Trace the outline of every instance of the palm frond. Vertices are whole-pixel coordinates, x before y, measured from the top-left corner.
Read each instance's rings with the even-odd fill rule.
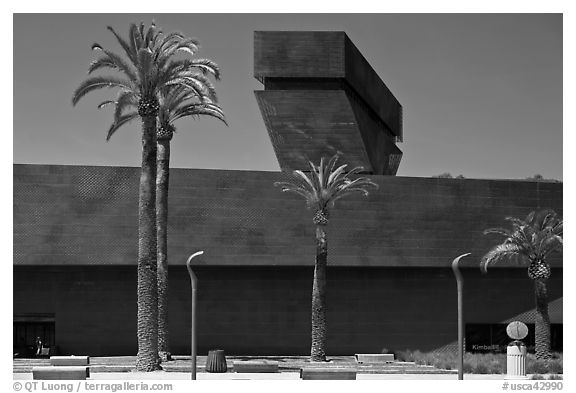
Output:
[[[165,42],[163,46],[161,46],[161,52],[157,60],[160,68],[162,68],[171,57],[179,52],[184,52],[188,54],[193,55],[199,50],[199,41],[193,38],[188,38],[175,36]]]
[[[151,37],[149,42],[148,47],[153,48],[153,50],[155,54],[155,60],[157,60],[157,56],[159,55],[159,49],[158,49],[162,40],[162,37],[164,37],[164,33],[163,32],[160,28],[155,26],[154,29],[155,29]]]
[[[200,82],[194,78],[184,76],[186,77],[179,77],[166,82],[164,85],[167,86],[181,86],[185,87],[190,91],[194,92],[194,95],[201,99],[207,95],[206,87]]]
[[[503,260],[508,260],[511,258],[519,255],[520,251],[516,245],[511,243],[504,243],[495,246],[489,251],[484,256],[481,261],[481,269],[483,272],[487,272],[488,265],[499,262]]]
[[[143,23],[139,26],[132,24],[130,28],[130,33],[135,51],[136,51],[137,54],[141,49],[144,49],[143,42],[144,41],[143,37],[141,33],[141,29],[143,29]]]
[[[224,124],[228,125],[224,113],[221,108],[216,105],[212,104],[191,104],[180,107],[174,111],[170,121],[174,121],[183,117],[205,115],[213,117],[221,120]]]
[[[129,27],[129,32],[128,34],[131,51],[134,55],[134,63],[137,64],[137,68],[141,67],[140,66],[138,62],[138,52],[140,48],[140,47],[137,43],[137,37],[138,33],[136,24],[131,23]]]
[[[311,171],[309,179],[313,185],[313,188],[318,192],[316,193],[320,196],[322,188],[321,185],[319,177],[320,171],[320,167],[315,166],[315,164],[311,162],[309,162],[310,168],[311,166]],[[321,199],[319,196],[319,203]],[[321,161],[322,163],[322,158]]]
[[[88,69],[88,74],[90,74],[99,69],[104,68],[109,68],[116,69],[118,68],[116,64],[108,57],[107,56],[103,56],[91,62]]]
[[[132,49],[131,45],[122,38],[111,26],[107,26],[107,29],[111,31],[116,38],[119,43],[124,50],[126,54],[132,62],[134,64],[136,64],[137,60],[137,52]]]
[[[133,87],[130,81],[123,79],[110,76],[99,76],[97,77],[92,77],[87,79],[74,91],[72,100],[72,104],[76,105],[80,99],[88,93],[95,90],[103,88],[112,88],[116,87],[125,90],[132,90]]]
[[[339,158],[339,154],[335,154],[335,155],[331,157],[326,167],[324,179],[324,186],[327,187],[330,182],[331,175],[334,173],[334,169]]]
[[[540,228],[543,230],[546,228],[554,228],[560,226],[560,228],[562,227],[562,223],[560,219],[558,217],[556,212],[550,209],[546,209],[548,210],[544,210],[541,214],[540,217],[542,217],[541,222]]]
[[[369,178],[365,177],[360,177],[353,180],[347,179],[347,180],[344,184],[340,186],[339,190],[343,191],[350,188],[356,188],[361,187],[363,188],[367,186],[378,188],[378,185],[370,180]]]
[[[104,101],[97,106],[98,109],[101,109],[105,107],[111,105],[113,105],[117,102],[113,100],[107,100],[105,101]]]
[[[161,34],[161,30],[158,29],[153,20],[150,26],[147,31],[144,42],[144,46],[150,48],[154,48],[155,46],[155,42],[160,34]]]
[[[321,157],[320,164],[317,168],[316,174],[319,188],[325,188],[324,185],[325,170],[326,166],[324,162],[324,157]],[[313,165],[311,162],[310,165],[311,163],[313,167]],[[326,178],[328,177],[327,175]]]
[[[544,238],[540,246],[540,256],[545,257],[555,251],[559,251],[563,246],[563,238],[557,235],[553,235],[545,239]]]
[[[350,189],[346,189],[348,190],[338,192],[336,195],[331,198],[329,202],[330,206],[334,206],[336,201],[353,194],[358,193],[362,194],[363,196],[367,196],[369,195],[368,191],[362,188],[354,188]]]
[[[103,51],[104,55],[98,59],[92,62],[89,67],[88,74],[90,74],[95,71],[101,68],[112,68],[124,73],[131,81],[136,82],[137,80],[137,76],[135,71],[133,67],[129,64],[121,57],[111,52],[101,48],[97,50]]]
[[[552,228],[552,232],[556,235],[562,235],[563,233],[563,222],[561,221],[559,221],[555,223]]]
[[[115,104],[116,104],[114,116],[114,122],[118,122],[122,116],[122,114],[126,109],[131,108],[137,108],[138,102],[137,96],[133,92],[129,91],[120,92],[117,99]]]
[[[523,221],[529,225],[533,225],[534,221],[534,220],[536,213],[535,211],[531,211],[527,216],[525,220]]]
[[[139,117],[138,112],[133,112],[135,113],[131,113],[124,115],[123,115],[112,124],[109,129],[107,134],[106,141],[109,141],[112,135],[122,126]]]
[[[331,184],[337,181],[344,173],[345,169],[347,166],[347,164],[343,164],[335,170],[331,172],[331,173],[328,178],[328,184]]]
[[[193,38],[187,38],[183,40],[178,44],[178,45],[175,53],[180,52],[184,52],[194,56],[199,49],[199,42],[197,39]]]
[[[170,63],[171,64],[165,68],[173,69],[178,72],[184,70],[199,70],[202,74],[207,75],[213,75],[217,81],[219,80],[221,74],[219,66],[213,61],[208,59],[202,58],[198,59],[192,59],[176,60]]]
[[[95,49],[103,52],[106,57],[114,64],[117,69],[125,73],[128,78],[133,81],[137,81],[137,75],[135,71],[133,66],[128,63],[120,56],[116,54],[101,47]]]
[[[156,66],[153,60],[153,55],[152,51],[148,48],[142,48],[138,50],[139,73],[140,77],[142,93],[143,96],[148,96],[153,95],[156,90],[157,83],[157,79]]]
[[[139,26],[139,33],[140,47],[144,47],[145,35],[144,31],[145,27],[143,22],[141,22]]]
[[[202,74],[196,73],[192,73],[188,76],[196,80],[201,83],[204,87],[206,94],[209,98],[215,102],[218,102],[216,90],[212,82],[209,78]]]
[[[197,96],[186,87],[187,86],[181,85],[172,85],[170,86],[166,86],[162,89],[161,98],[162,105],[165,110],[170,113],[175,113],[179,107],[184,106],[186,102],[192,102],[192,98]]]
[[[484,236],[485,235],[490,234],[498,234],[508,238],[509,237],[512,235],[512,232],[509,230],[505,228],[489,228],[483,231]]]
[[[295,193],[304,197],[307,202],[307,204],[311,204],[314,199],[314,195],[308,190],[302,187],[292,183],[288,182],[274,182],[274,186],[280,187],[282,192],[290,192]]]
[[[312,180],[303,172],[299,170],[294,170],[293,173],[294,177],[301,180],[301,183],[306,186],[303,186],[307,189],[312,193],[317,194],[317,188],[314,184]]]
[[[211,60],[203,58],[199,59],[194,59],[190,61],[190,66],[200,69],[202,73],[206,74],[210,74],[214,75],[215,79],[218,80],[221,78],[221,72],[218,64]]]
[[[528,224],[524,221],[518,218],[514,217],[505,217],[505,220],[510,221],[515,229],[517,229],[527,225]]]
[[[165,55],[168,53],[182,41],[185,37],[182,33],[176,32],[172,32],[163,36],[161,40],[157,45],[156,60],[161,68],[168,59],[173,53],[168,56]]]

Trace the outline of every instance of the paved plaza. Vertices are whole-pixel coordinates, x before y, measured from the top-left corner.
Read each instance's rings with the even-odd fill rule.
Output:
[[[205,371],[206,356],[197,356],[197,380],[300,380],[300,369],[304,367],[319,367],[319,364],[310,364],[307,356],[273,356],[263,357],[227,356],[226,360],[228,371],[224,373],[210,373]],[[134,367],[136,356],[90,357],[90,380],[190,380],[190,356],[183,356],[173,356],[173,360],[162,364],[163,370],[152,372],[136,372]],[[353,356],[332,356],[324,366],[329,368],[352,369],[357,370],[357,380],[457,380],[456,370],[443,370],[430,366],[418,365],[412,362],[406,362],[396,361],[391,363],[369,364],[358,364]],[[242,373],[234,372],[233,361],[263,359],[279,362],[279,371],[274,373]],[[13,359],[13,380],[32,380],[32,367],[50,366],[50,359]],[[498,374],[465,374],[464,379],[473,380],[503,380],[506,375]]]
[[[155,372],[114,372],[92,373],[90,379],[93,380],[190,380],[190,373],[157,371]],[[227,373],[197,373],[197,380],[299,380],[299,372],[265,373],[239,373],[229,372]],[[457,380],[457,375],[453,374],[357,374],[357,380]],[[505,375],[491,374],[464,374],[464,380],[504,380]],[[13,380],[32,380],[32,372],[25,373],[13,373]]]

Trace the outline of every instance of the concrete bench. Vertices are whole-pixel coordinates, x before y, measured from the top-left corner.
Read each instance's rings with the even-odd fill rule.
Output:
[[[300,371],[300,378],[303,380],[356,380],[356,376],[357,372],[353,369],[329,368],[316,368],[302,368]]]
[[[233,368],[234,372],[239,373],[273,373],[278,372],[278,361],[258,360],[251,360],[247,361],[233,361]]]
[[[357,363],[390,363],[395,361],[394,356],[393,354],[355,354],[355,358]]]
[[[73,356],[50,356],[50,364],[53,366],[85,366],[89,365],[89,356],[77,356],[71,355]]]
[[[32,372],[34,380],[86,380],[90,375],[88,366],[36,366],[38,367],[33,367]]]

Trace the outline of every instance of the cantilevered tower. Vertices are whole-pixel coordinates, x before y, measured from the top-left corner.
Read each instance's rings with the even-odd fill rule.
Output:
[[[320,156],[331,156],[339,152],[342,161],[352,166],[363,166],[366,173],[395,176],[403,153],[395,144],[402,141],[402,106],[344,32],[306,32],[256,31],[254,38],[254,75],[264,86],[264,90],[255,92],[259,107],[282,170],[309,170],[308,161],[319,162]]]

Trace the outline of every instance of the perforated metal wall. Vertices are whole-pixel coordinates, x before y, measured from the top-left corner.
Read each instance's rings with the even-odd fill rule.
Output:
[[[482,235],[483,229],[503,225],[505,216],[525,216],[531,209],[550,206],[562,215],[562,184],[461,179],[416,178],[370,175],[380,187],[366,198],[356,196],[338,201],[328,226],[329,264],[337,266],[375,266],[434,267],[447,266],[453,257],[471,251],[470,265],[476,266],[480,257],[498,239]],[[287,178],[287,173],[273,172],[172,169],[169,198],[168,257],[170,264],[181,265],[192,252],[200,249],[206,252],[199,262],[209,265],[246,265],[313,266],[315,249],[312,215],[299,196],[280,192],[272,183]],[[139,168],[23,165],[14,165],[14,263],[18,265],[135,265],[137,257],[138,188]],[[561,266],[561,255],[552,260],[554,266]]]

